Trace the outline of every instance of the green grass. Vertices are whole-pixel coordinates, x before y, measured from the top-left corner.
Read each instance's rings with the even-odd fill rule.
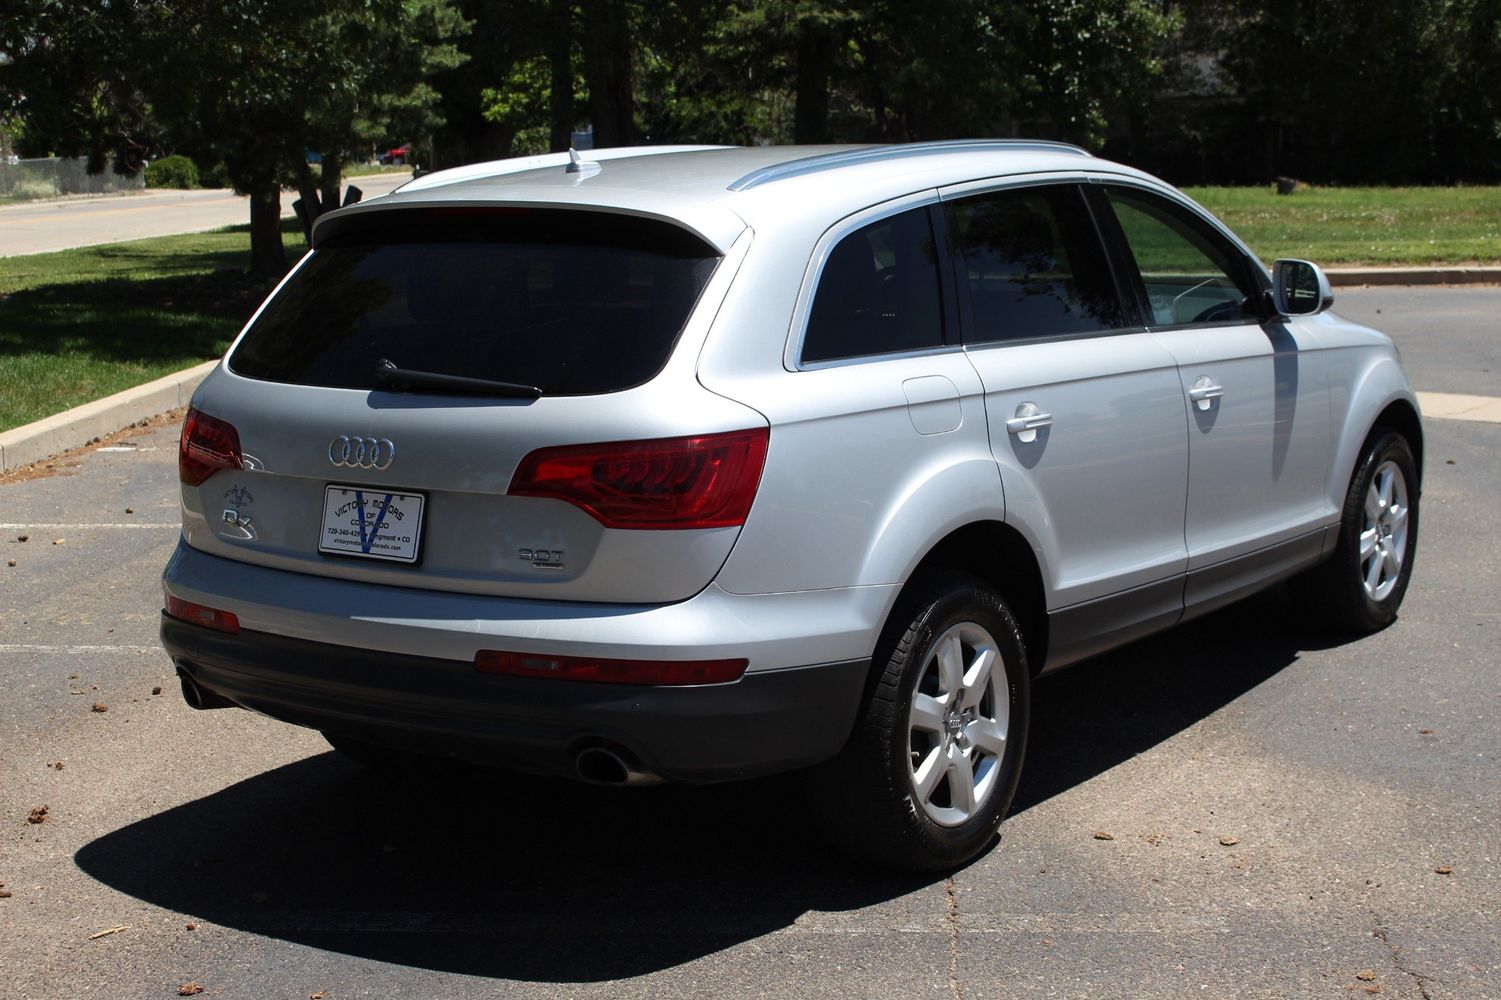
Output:
[[[398,165],[384,165],[367,163],[344,168],[342,180],[346,182],[359,177],[398,173],[411,174],[413,168],[412,164]]]
[[[0,430],[9,429],[218,356],[268,291],[266,284],[248,277],[249,241],[247,226],[214,232],[150,239],[50,253],[0,259]],[[302,251],[302,238],[296,222],[289,219],[282,232],[290,261]]]
[[[1221,219],[1267,262],[1284,256],[1309,259],[1324,266],[1482,264],[1501,263],[1501,187],[1353,188],[1309,188],[1281,197],[1272,188],[1201,187],[1184,190]]]

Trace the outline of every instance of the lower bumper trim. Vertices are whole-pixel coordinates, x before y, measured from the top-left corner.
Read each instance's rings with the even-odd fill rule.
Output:
[[[578,752],[592,745],[614,742],[637,756],[645,767],[671,781],[702,782],[751,777],[815,764],[836,755],[851,732],[868,672],[869,661],[859,660],[748,674],[735,683],[679,687],[622,685],[480,674],[467,662],[360,649],[249,631],[230,636],[162,615],[161,640],[178,669],[202,692],[279,720],[397,748],[571,777]]]

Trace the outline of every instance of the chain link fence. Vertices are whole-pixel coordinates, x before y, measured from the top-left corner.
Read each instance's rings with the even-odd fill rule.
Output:
[[[0,201],[22,201],[80,194],[103,194],[145,189],[144,171],[128,177],[109,170],[96,175],[88,173],[85,160],[52,158],[26,159],[0,157]]]

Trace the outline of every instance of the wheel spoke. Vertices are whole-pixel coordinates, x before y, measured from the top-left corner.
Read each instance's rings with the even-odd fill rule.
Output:
[[[974,746],[997,757],[1003,756],[1006,742],[1006,736],[1000,724],[993,720],[981,718],[970,722],[965,727],[966,737]]]
[[[1408,506],[1395,503],[1388,512],[1389,525],[1394,536],[1398,536],[1406,524],[1408,517]]]
[[[913,697],[910,717],[912,729],[937,734],[941,737],[944,730],[944,713],[945,707],[942,701],[931,696],[918,692]]]
[[[989,684],[992,667],[998,655],[994,649],[986,647],[978,650],[974,663],[963,676],[963,696],[960,701],[960,708],[977,708]]]
[[[1359,555],[1362,565],[1376,552],[1378,540],[1378,530],[1373,527],[1362,532],[1359,538]]]
[[[1385,559],[1385,553],[1377,553],[1369,562],[1365,576],[1365,583],[1368,591],[1374,593],[1380,582],[1382,569]]]
[[[1391,505],[1394,475],[1389,469],[1378,473],[1377,482],[1379,489],[1379,500],[1380,506],[1384,510]]]
[[[933,747],[913,774],[915,792],[920,802],[928,802],[941,779],[949,766],[949,761],[941,745]]]
[[[951,806],[966,816],[970,815],[975,810],[975,788],[973,768],[971,763],[957,746],[951,746],[947,758]]]
[[[1374,480],[1368,489],[1365,506],[1366,519],[1371,526],[1375,526],[1379,521],[1382,514],[1382,506],[1377,484]]]
[[[1384,561],[1388,571],[1386,575],[1390,578],[1394,579],[1400,571],[1401,566],[1399,554],[1395,548],[1388,548],[1384,555]]]
[[[944,693],[949,696],[948,702],[952,703],[953,697],[962,689],[964,682],[962,647],[959,635],[955,633],[944,639],[937,651],[940,684]]]

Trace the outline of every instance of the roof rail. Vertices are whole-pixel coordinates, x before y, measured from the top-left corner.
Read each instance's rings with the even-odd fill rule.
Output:
[[[1090,156],[1086,149],[1066,143],[1044,140],[1018,139],[981,139],[977,140],[949,140],[859,147],[800,158],[761,168],[744,175],[728,185],[728,191],[744,191],[770,182],[855,164],[878,162],[941,152],[974,152],[1002,150],[1060,152]]]
[[[567,165],[572,161],[568,153],[559,152],[511,158],[459,166],[425,174],[398,187],[396,191],[406,193],[463,181],[489,179],[534,170]],[[717,145],[664,145],[656,146],[612,147],[587,151],[589,161],[597,163],[614,159],[731,148]]]

